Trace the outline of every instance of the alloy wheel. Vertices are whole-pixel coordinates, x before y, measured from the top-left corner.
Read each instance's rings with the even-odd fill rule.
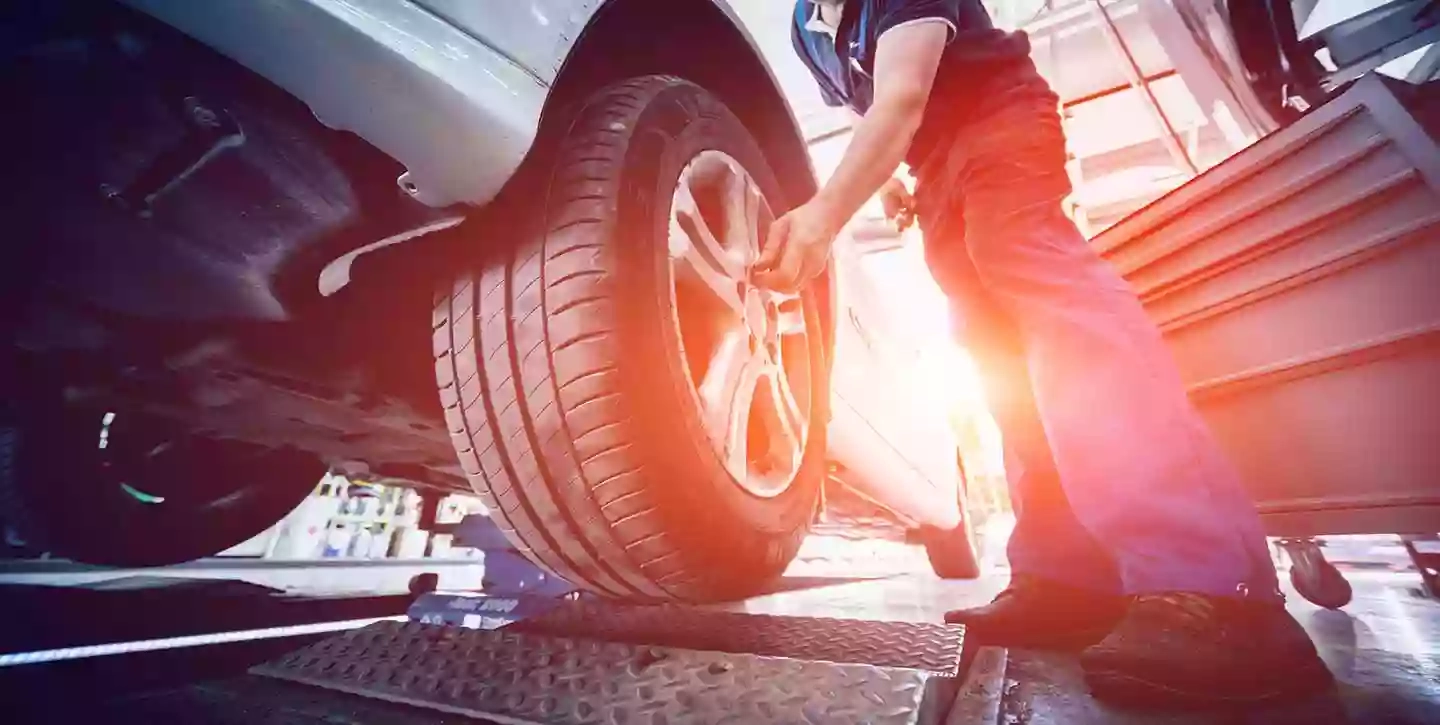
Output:
[[[750,273],[774,215],[753,179],[734,158],[717,151],[704,151],[681,171],[671,207],[668,245],[674,307],[687,368],[710,443],[735,481],[753,495],[770,498],[784,492],[795,480],[809,439],[814,377],[810,368],[810,344],[819,338],[809,329],[802,296],[761,289],[750,283]]]

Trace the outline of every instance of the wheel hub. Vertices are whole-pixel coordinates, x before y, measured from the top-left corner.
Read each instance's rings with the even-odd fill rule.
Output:
[[[776,496],[794,483],[809,437],[812,396],[809,337],[801,298],[759,288],[750,283],[750,272],[774,215],[751,177],[731,156],[708,150],[695,157],[680,174],[671,208],[669,248],[676,316],[691,383],[698,398],[710,443],[737,484],[758,497]]]
[[[771,328],[770,307],[763,298],[761,293],[757,288],[749,287],[745,294],[744,319],[747,328],[752,338],[767,344],[773,342],[773,336]]]

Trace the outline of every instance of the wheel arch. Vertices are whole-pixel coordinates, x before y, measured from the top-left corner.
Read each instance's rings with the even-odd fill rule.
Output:
[[[818,189],[806,142],[776,79],[766,63],[758,47],[732,9],[721,0],[608,0],[590,19],[560,69],[543,112],[538,147],[565,128],[574,105],[598,89],[624,78],[654,74],[674,75],[698,84],[719,97],[756,137],[785,191],[787,208],[807,201]],[[827,337],[827,350],[833,350],[836,286],[828,276],[820,281],[821,316]],[[533,149],[527,165],[536,159]]]
[[[655,74],[672,75],[694,82],[718,96],[754,135],[780,181],[789,208],[813,196],[818,185],[806,143],[777,82],[757,47],[732,11],[719,0],[608,0],[591,18],[574,42],[556,75],[541,112],[537,136],[521,165],[492,203],[466,213],[470,225],[504,224],[506,211],[525,199],[525,178],[547,169],[548,153],[566,133],[579,103],[604,87],[627,78]],[[461,235],[442,232],[369,252],[354,260],[356,278],[369,278],[360,288],[404,272],[418,280],[434,276],[455,260],[473,252],[465,248]],[[828,362],[833,365],[837,309],[837,286],[831,273],[820,280],[817,291]]]
[[[757,46],[733,11],[725,3],[712,0],[677,2],[673,0],[609,0],[592,16],[562,65],[542,115],[542,128],[564,116],[564,108],[613,81],[640,75],[671,74],[694,82],[718,96],[756,136],[785,188],[790,204],[798,204],[816,192],[815,176],[803,137],[777,82]]]

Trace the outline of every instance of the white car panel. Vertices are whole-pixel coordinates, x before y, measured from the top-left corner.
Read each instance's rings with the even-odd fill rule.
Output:
[[[125,0],[128,4],[163,21],[242,64],[304,101],[321,121],[335,128],[352,131],[402,163],[409,171],[398,182],[418,200],[432,206],[488,203],[513,174],[534,140],[549,86],[534,72],[418,4],[393,0],[288,0],[282,3],[247,0]]]
[[[917,339],[914,326],[906,324],[905,312],[885,303],[886,298],[902,291],[895,286],[925,280],[923,262],[908,266],[899,259],[880,259],[905,254],[904,250],[868,252],[846,239],[836,245],[834,263],[838,305],[831,384],[833,417],[828,428],[830,458],[848,470],[843,482],[917,523],[952,529],[959,521],[958,439],[950,424],[945,397],[927,389],[927,380],[917,377],[924,340]]]
[[[437,207],[460,203],[479,205],[490,202],[512,175],[534,142],[549,89],[585,26],[606,0],[287,0],[278,3],[243,0],[122,0],[221,52],[303,100],[327,126],[352,131],[405,166],[408,173],[396,182],[419,201]],[[754,39],[725,0],[690,0],[713,2],[755,47]]]
[[[500,49],[520,64],[533,71],[547,83],[553,83],[565,59],[580,33],[603,0],[410,0],[418,5],[429,9],[492,48]]]
[[[946,497],[949,503],[944,503],[933,486],[900,451],[889,445],[889,439],[876,429],[867,412],[859,410],[839,392],[832,395],[832,418],[827,428],[830,450],[848,452],[844,457],[845,470],[839,477],[840,481],[865,497],[895,512],[908,523],[951,529],[960,523],[958,497],[952,493]]]

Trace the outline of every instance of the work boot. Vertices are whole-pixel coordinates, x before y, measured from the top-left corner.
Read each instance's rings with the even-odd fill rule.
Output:
[[[1123,597],[1070,586],[1034,576],[1015,575],[1006,589],[996,596],[990,604],[980,607],[946,612],[945,622],[966,625],[968,634],[985,644],[1020,648],[1072,650],[1090,646],[1105,637],[1123,616],[1126,601]]]
[[[1323,692],[1334,686],[1332,677],[1306,633],[1277,600],[1260,601],[1180,593],[1136,596],[1119,625],[1102,642],[1082,652],[1081,663],[1087,684],[1096,698],[1135,706],[1187,708],[1253,704],[1296,698]]]

